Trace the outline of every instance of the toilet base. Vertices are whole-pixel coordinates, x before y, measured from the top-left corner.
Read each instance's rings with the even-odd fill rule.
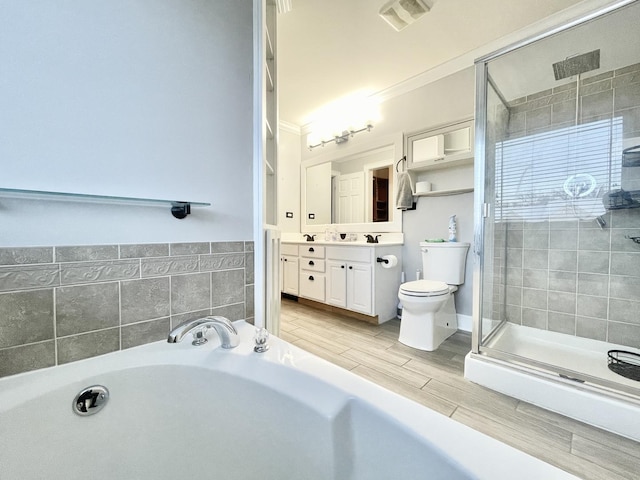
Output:
[[[416,313],[411,311],[404,305],[402,318],[400,326],[399,342],[413,348],[425,351],[435,351],[441,344],[445,340],[457,331],[457,318],[453,295],[451,295],[441,309],[436,312],[420,312]]]

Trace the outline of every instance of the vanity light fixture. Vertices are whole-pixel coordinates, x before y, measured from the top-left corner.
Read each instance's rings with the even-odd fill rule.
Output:
[[[309,150],[312,150],[317,147],[321,146],[323,147],[327,144],[334,142],[337,144],[341,144],[346,142],[352,137],[356,134],[365,131],[369,132],[373,127],[373,125],[369,123],[364,127],[358,130],[346,130],[342,132],[342,134],[335,136],[329,140],[323,140],[316,144],[308,146]]]
[[[383,5],[379,12],[379,16],[384,19],[387,23],[397,31],[400,31],[430,11],[431,6],[426,1],[420,0],[391,0]]]

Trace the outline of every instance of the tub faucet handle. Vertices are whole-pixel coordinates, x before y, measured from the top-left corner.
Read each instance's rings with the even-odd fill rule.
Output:
[[[269,336],[269,332],[264,328],[256,328],[254,352],[258,353],[262,353],[266,352],[269,348],[268,341]]]
[[[202,328],[197,328],[193,333],[193,338],[192,345],[197,346],[199,346],[204,344],[208,342],[208,341],[205,335],[205,330],[206,332],[207,327],[200,327]]]

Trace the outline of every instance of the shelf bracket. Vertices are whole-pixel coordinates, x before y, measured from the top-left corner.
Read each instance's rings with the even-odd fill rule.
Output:
[[[171,213],[175,218],[179,219],[183,219],[191,213],[191,204],[188,202],[172,202]]]

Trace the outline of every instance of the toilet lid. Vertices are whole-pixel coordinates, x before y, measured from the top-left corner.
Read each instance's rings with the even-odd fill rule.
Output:
[[[408,282],[401,285],[400,290],[408,295],[421,296],[435,296],[449,293],[449,287],[445,282],[428,280],[417,280]]]

